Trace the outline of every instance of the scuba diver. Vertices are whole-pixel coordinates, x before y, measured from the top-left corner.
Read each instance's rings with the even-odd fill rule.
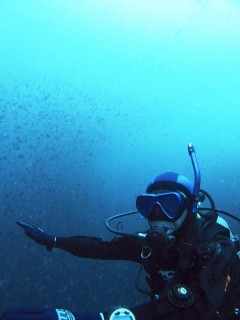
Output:
[[[193,187],[188,178],[173,172],[167,172],[160,175],[147,185],[146,192],[138,196],[136,200],[136,211],[125,213],[111,217],[106,222],[106,227],[116,235],[112,241],[104,241],[100,238],[83,236],[61,237],[48,234],[41,229],[20,221],[16,223],[25,230],[25,234],[39,244],[45,246],[49,252],[54,248],[62,249],[76,256],[95,259],[112,260],[125,260],[140,263],[140,268],[136,280],[136,289],[150,297],[151,302],[128,308],[119,308],[113,311],[86,315],[73,313],[67,310],[36,308],[20,308],[4,311],[0,319],[5,320],[104,320],[108,319],[113,320],[177,320],[206,320],[225,319],[229,320],[240,319],[240,263],[238,255],[239,247],[238,239],[232,234],[225,220],[218,216],[218,212],[226,213],[217,209],[210,195],[200,188],[200,173],[193,144],[188,144],[188,150],[193,166],[195,179]],[[141,233],[133,233],[116,230],[110,226],[110,221],[138,212],[142,218],[148,220],[150,229]],[[138,282],[143,267],[147,274],[146,281],[150,288],[149,291],[140,288]],[[202,203],[206,197],[210,203],[210,208],[202,208]]]

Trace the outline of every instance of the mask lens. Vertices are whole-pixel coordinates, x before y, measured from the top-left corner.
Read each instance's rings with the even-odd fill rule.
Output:
[[[184,199],[182,194],[177,192],[167,192],[169,193],[148,194],[144,194],[137,197],[136,205],[138,210],[140,214],[143,218],[148,218],[151,220],[173,220],[177,218],[181,214],[184,204]],[[153,210],[158,206],[160,208],[157,210]]]

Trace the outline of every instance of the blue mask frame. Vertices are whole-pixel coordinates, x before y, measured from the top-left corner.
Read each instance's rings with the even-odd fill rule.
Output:
[[[177,219],[181,214],[183,210],[185,204],[184,197],[181,193],[172,191],[168,192],[153,194],[146,193],[138,196],[136,200],[136,206],[138,211],[142,218],[149,219],[153,218],[155,220],[164,220],[173,221]],[[157,210],[157,217],[154,213],[156,206],[158,206],[160,210]]]

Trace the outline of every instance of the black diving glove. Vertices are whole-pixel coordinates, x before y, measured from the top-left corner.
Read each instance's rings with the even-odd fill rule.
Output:
[[[102,315],[98,313],[94,314],[76,314],[64,309],[48,309],[36,307],[33,307],[29,308],[18,308],[4,311],[1,317],[0,316],[0,320],[64,320],[101,320],[105,318]]]
[[[21,226],[25,231],[25,234],[33,240],[39,244],[45,246],[48,251],[51,251],[54,246],[56,241],[54,236],[51,235],[45,232],[41,229],[37,227],[35,227],[29,224],[20,221],[16,221],[17,225]]]

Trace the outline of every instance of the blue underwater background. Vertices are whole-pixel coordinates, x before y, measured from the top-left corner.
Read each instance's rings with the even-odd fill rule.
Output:
[[[217,207],[230,212],[240,217],[240,178],[239,161],[240,139],[240,2],[232,0],[88,0],[0,0],[0,183],[0,229],[0,310],[21,306],[36,306],[65,308],[74,311],[102,311],[118,305],[134,306],[149,299],[137,292],[134,286],[138,265],[122,261],[101,261],[78,258],[56,248],[50,253],[26,237],[15,221],[20,220],[40,227],[51,234],[62,236],[81,235],[96,236],[108,240],[114,236],[105,229],[104,223],[107,217],[123,212],[135,210],[135,199],[155,176],[166,171],[179,172],[193,181],[193,172],[187,146],[190,141],[195,147],[202,176],[201,187],[212,195]],[[127,231],[146,230],[148,223],[137,216],[121,222]],[[226,218],[234,232],[240,233],[240,225],[232,219]]]

